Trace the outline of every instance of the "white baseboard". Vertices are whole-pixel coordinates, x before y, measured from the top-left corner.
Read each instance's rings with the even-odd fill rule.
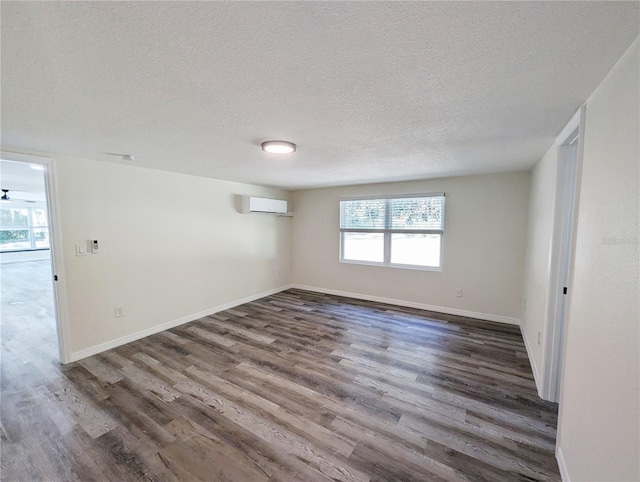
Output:
[[[431,311],[448,314],[462,316],[471,318],[515,325],[520,325],[520,319],[516,318],[457,309],[395,299],[342,291],[315,287],[305,285],[293,284],[293,288],[315,292],[352,298],[370,301]]]
[[[181,325],[221,311],[225,310],[292,288],[352,298],[420,309],[442,313],[468,317],[472,318],[516,325],[521,324],[519,319],[499,315],[495,315],[476,312],[394,299],[302,285],[295,284],[283,286],[224,304],[219,306],[170,321],[97,345],[72,353],[68,362],[73,362],[131,342]],[[532,361],[532,366],[537,385],[537,371]],[[532,360],[530,352],[528,357]]]
[[[285,285],[280,287],[253,295],[237,300],[206,310],[160,324],[144,330],[81,350],[71,354],[69,362],[73,362],[131,342],[178,326],[210,315],[218,312],[233,308],[240,305],[292,288],[292,285]]]
[[[526,349],[529,361],[531,366],[539,398],[543,398],[542,393],[542,385],[538,370],[533,355],[532,347],[529,340],[523,327],[521,325],[520,329],[521,333]]]
[[[562,482],[570,482],[570,479],[565,460],[563,454],[562,450],[558,445],[556,448],[556,457],[558,464]]]

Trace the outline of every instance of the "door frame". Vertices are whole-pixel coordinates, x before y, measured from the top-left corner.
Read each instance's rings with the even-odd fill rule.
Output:
[[[58,341],[59,359],[62,364],[70,363],[71,359],[70,326],[64,268],[62,233],[59,214],[59,204],[57,188],[56,168],[55,159],[47,157],[37,156],[2,150],[0,154],[3,160],[33,164],[38,164],[44,166],[45,185],[50,241],[52,278],[57,337]]]
[[[547,315],[544,340],[541,397],[558,403],[560,395],[560,385],[564,347],[563,343],[570,297],[570,282],[572,275],[578,207],[578,198],[583,151],[585,106],[582,106],[556,138],[557,151],[556,182],[553,217],[553,227],[550,250],[551,256]],[[564,293],[565,286],[568,291]]]

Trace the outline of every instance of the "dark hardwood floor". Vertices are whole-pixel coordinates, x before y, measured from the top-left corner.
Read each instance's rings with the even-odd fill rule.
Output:
[[[35,321],[14,313],[17,301],[28,296],[6,286],[3,266],[2,321],[2,480],[234,481],[295,480],[319,481],[560,480],[554,453],[557,406],[538,399],[525,349],[517,327],[295,290],[279,293],[65,366],[56,364],[53,321],[34,331]],[[39,307],[34,319],[48,317]]]

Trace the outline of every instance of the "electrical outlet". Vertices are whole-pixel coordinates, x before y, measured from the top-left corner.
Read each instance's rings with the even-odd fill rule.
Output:
[[[116,318],[123,317],[124,315],[124,308],[120,306],[116,306],[114,309]]]
[[[541,340],[542,338],[541,333],[539,330],[537,333],[538,337],[537,335],[537,343],[539,347],[541,344]]]
[[[462,291],[462,289],[460,288],[456,288],[456,297],[461,297],[463,296]]]

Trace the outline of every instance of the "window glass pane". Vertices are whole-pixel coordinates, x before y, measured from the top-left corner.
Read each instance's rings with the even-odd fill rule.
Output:
[[[356,200],[340,201],[340,227],[348,229],[385,229],[386,207],[386,199],[371,199],[369,200]]]
[[[46,210],[43,208],[32,208],[32,222],[34,227],[43,226],[48,226],[47,214]]]
[[[411,234],[393,233],[391,236],[391,264],[400,264],[435,267],[440,267],[441,234]]]
[[[29,229],[9,230],[0,230],[0,251],[22,249],[30,249],[31,247],[29,236]]]
[[[391,219],[392,229],[428,229],[439,230],[443,229],[444,196],[432,196],[428,197],[405,198],[390,199]]]
[[[0,226],[7,227],[23,227],[29,226],[29,220],[28,216],[29,212],[27,208],[0,208]]]
[[[49,230],[46,228],[35,228],[34,231],[35,248],[50,248],[49,237]]]
[[[384,262],[384,233],[353,233],[345,232],[343,235],[343,259],[347,260],[377,262]]]

